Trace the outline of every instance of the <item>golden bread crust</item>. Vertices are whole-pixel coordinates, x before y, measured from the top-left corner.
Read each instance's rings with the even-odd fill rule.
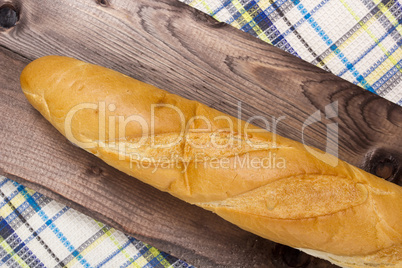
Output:
[[[34,61],[25,68],[21,76],[21,86],[27,98],[36,109],[73,143],[81,143],[89,146],[86,150],[96,155],[112,166],[178,198],[212,211],[244,229],[271,240],[298,248],[346,267],[379,265],[401,267],[402,227],[402,188],[341,161],[335,167],[309,153],[304,145],[265,131],[243,132],[244,128],[260,129],[197,102],[185,99],[108,69],[69,58],[57,56],[48,56]],[[269,163],[269,168],[247,168],[239,164],[267,157],[286,160],[282,165]],[[111,119],[118,121],[119,115],[123,120],[134,116],[124,129],[125,135],[118,138],[114,136],[119,130]],[[204,145],[213,139],[216,144],[225,144],[234,137],[232,145],[223,148],[196,146]],[[172,147],[152,146],[178,140]],[[217,161],[218,165],[225,158],[225,167],[216,167],[211,161]],[[144,135],[144,129],[153,126],[151,135]],[[99,120],[101,112],[108,112],[105,121]],[[182,126],[190,122],[191,127],[183,130]],[[254,143],[268,145],[265,147],[254,147]],[[82,107],[71,116],[71,112],[78,106]],[[164,168],[161,158],[166,160]],[[234,122],[230,129],[230,119]]]

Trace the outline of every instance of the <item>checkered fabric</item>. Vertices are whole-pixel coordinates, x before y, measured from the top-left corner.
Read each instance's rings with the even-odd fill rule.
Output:
[[[0,177],[0,267],[26,267],[30,268],[39,267],[113,267],[172,267],[177,268],[194,267],[182,261],[120,232],[110,227],[92,219],[39,193],[27,188],[20,184],[4,177]]]
[[[394,0],[260,0],[179,0],[210,15],[219,21],[228,23],[300,58],[381,96],[402,106],[402,37],[402,2]]]

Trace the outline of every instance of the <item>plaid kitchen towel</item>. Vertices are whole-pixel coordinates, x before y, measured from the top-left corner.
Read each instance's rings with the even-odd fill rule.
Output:
[[[193,267],[183,261],[171,256],[99,222],[92,219],[39,193],[27,188],[20,184],[4,177],[0,177],[0,267],[7,267],[109,267],[113,268],[120,267],[171,267],[178,268]]]
[[[229,24],[309,62],[402,106],[402,37],[402,3],[397,0],[265,0],[179,0],[210,15],[219,21]]]

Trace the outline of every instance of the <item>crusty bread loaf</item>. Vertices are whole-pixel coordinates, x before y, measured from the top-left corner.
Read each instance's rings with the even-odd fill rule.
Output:
[[[126,173],[176,197],[209,210],[244,229],[271,240],[297,248],[345,267],[402,267],[402,188],[341,161],[334,165],[337,159],[324,154],[320,157],[310,154],[304,145],[276,135],[224,114],[205,105],[177,96],[114,71],[70,58],[57,56],[48,56],[34,61],[25,68],[21,76],[21,86],[29,102],[65,136],[71,141],[99,157],[107,163]]]

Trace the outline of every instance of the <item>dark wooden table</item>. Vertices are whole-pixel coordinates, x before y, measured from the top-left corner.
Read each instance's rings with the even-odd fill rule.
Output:
[[[199,101],[236,117],[239,101],[242,108],[242,120],[256,115],[279,119],[276,133],[301,142],[303,122],[317,110],[324,112],[325,105],[338,101],[338,116],[309,126],[303,133],[307,144],[326,150],[327,123],[337,122],[339,131],[339,158],[400,184],[402,171],[402,108],[227,25],[221,23],[175,0],[112,0],[43,1],[25,0],[0,1],[0,120],[0,173],[7,176],[156,247],[200,267],[331,267],[328,263],[258,237],[242,230],[211,213],[185,203],[140,182],[112,168],[93,156],[73,146],[30,106],[20,90],[19,76],[23,67],[33,59],[49,54],[66,55],[108,67],[176,94]]]

